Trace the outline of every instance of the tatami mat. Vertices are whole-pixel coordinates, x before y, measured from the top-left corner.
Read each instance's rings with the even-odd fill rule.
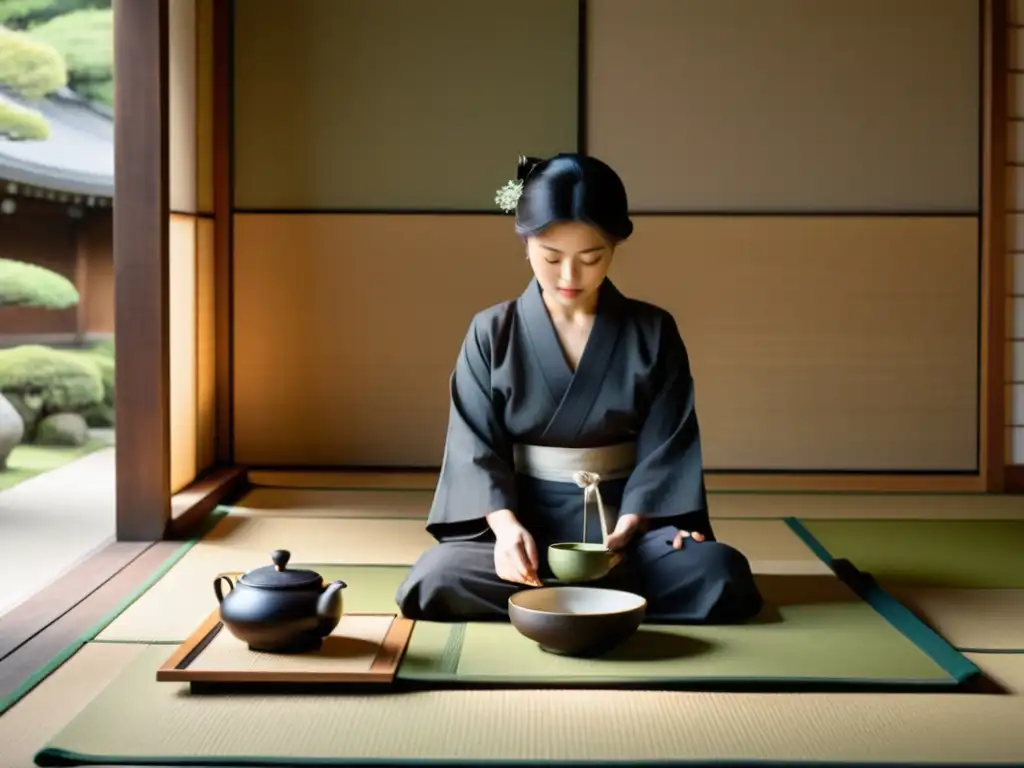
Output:
[[[152,587],[96,637],[101,641],[154,642],[179,642],[185,639],[215,606],[212,582],[219,572],[246,570],[268,564],[271,550],[288,548],[295,563],[312,562],[357,565],[411,565],[424,550],[435,543],[418,520],[263,517],[227,516]],[[830,573],[828,568],[781,520],[723,520],[716,525],[717,537],[746,553],[756,573],[793,575]]]
[[[955,520],[1003,520],[1024,519],[1024,496],[985,494],[942,494],[818,493],[747,493],[711,492],[709,496],[709,508],[713,518],[743,517],[794,517],[807,520],[852,519]]]
[[[50,741],[49,752],[56,756],[94,756],[94,762],[166,761],[170,757],[221,760],[242,756],[287,759],[290,764],[319,759],[416,762],[462,761],[474,765],[528,763],[657,761],[663,765],[728,761],[944,764],[1020,762],[1024,749],[1024,655],[971,656],[972,660],[1017,695],[967,694],[755,694],[631,691],[501,690],[435,691],[388,695],[332,696],[327,707],[323,696],[293,695],[283,702],[274,696],[191,696],[184,685],[155,682],[155,671],[171,651],[169,647],[147,647],[86,709]],[[68,684],[57,674],[21,705],[42,708]]]
[[[125,667],[147,649],[142,645],[108,644],[87,644],[31,692],[0,717],[0,764],[5,768],[27,768],[33,765],[32,756],[55,734],[76,715]]]
[[[287,487],[306,489],[432,490],[436,487],[438,474],[436,471],[388,472],[378,471],[284,470],[250,470],[247,477],[251,485],[258,486]]]
[[[782,520],[748,520],[728,519],[713,522],[717,539],[734,547],[746,555],[756,573],[769,574],[790,574],[794,575],[830,573],[828,568]]]
[[[278,549],[290,550],[293,561],[383,565],[411,565],[434,541],[421,521],[383,518],[350,519],[229,516],[225,517],[195,545],[189,555],[199,552],[226,557],[224,564],[232,568],[234,559],[256,557],[256,565],[268,564],[271,551]],[[253,567],[244,563],[241,567]]]
[[[629,686],[634,688],[685,687],[691,690],[725,685],[823,691],[822,686],[848,687],[862,691],[877,686],[952,688],[978,673],[975,667],[939,643],[903,610],[896,610],[884,596],[871,593],[864,600],[834,574],[815,576],[757,575],[756,580],[767,605],[756,619],[740,625],[646,625],[616,649],[598,658],[573,658],[547,653],[505,621],[461,624],[416,622],[398,677],[403,680],[436,684],[496,683],[521,687]]]
[[[882,584],[888,592],[950,643],[959,649],[982,651],[1024,651],[1024,589],[980,589],[918,588]]]
[[[993,589],[1024,588],[1024,561],[1021,556],[1024,539],[1024,520],[979,521],[930,520],[926,521],[888,520],[801,520],[803,525],[831,557],[850,560],[859,570],[869,573],[880,582],[907,586]]]
[[[432,491],[354,490],[315,490],[288,488],[256,487],[230,507],[225,507],[232,515],[349,518],[373,517],[413,519],[426,520],[433,497]]]
[[[294,563],[315,562],[360,565],[411,565],[433,541],[419,521],[380,519],[331,519],[271,517],[261,518],[227,516],[160,579],[96,637],[99,641],[176,642],[183,641],[216,605],[212,583],[218,573],[248,570],[271,563],[270,554],[275,549],[289,549]]]

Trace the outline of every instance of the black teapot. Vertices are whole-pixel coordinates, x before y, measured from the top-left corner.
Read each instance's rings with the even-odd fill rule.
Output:
[[[322,576],[313,571],[287,569],[290,552],[276,549],[270,556],[274,564],[252,570],[239,577],[234,584],[228,575],[219,575],[214,582],[214,590],[219,603],[221,622],[234,636],[247,643],[252,651],[279,653],[298,653],[318,650],[324,640],[337,626],[343,614],[343,590],[347,585],[339,579],[325,586]],[[227,582],[228,592],[224,593],[222,585]]]

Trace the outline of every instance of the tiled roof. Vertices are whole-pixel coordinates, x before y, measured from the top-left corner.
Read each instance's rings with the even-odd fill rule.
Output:
[[[84,101],[66,89],[39,102],[26,103],[13,96],[0,94],[0,98],[32,108],[44,116],[50,127],[50,138],[39,141],[13,141],[0,139],[0,179],[75,194],[114,197],[114,154],[113,119],[100,108]]]

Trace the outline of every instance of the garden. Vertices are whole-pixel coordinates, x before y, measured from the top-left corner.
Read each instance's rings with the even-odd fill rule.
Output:
[[[110,0],[0,0],[0,137],[18,141],[42,141],[50,137],[50,127],[44,115],[35,105],[46,96],[66,89],[93,104],[113,108],[113,14]]]
[[[104,341],[73,348],[61,348],[32,344],[0,349],[0,491],[9,488],[29,478],[53,469],[110,444],[109,440],[93,435],[93,429],[108,430],[114,426],[115,370],[113,340]],[[32,307],[59,310],[76,306],[79,300],[77,289],[67,278],[37,265],[0,258],[0,307]]]
[[[110,444],[110,440],[97,436],[96,429],[109,433],[114,421],[114,353],[112,340],[95,344],[61,348],[32,344],[0,349],[0,491]],[[110,0],[0,0],[0,141],[47,141],[51,128],[40,105],[51,95],[69,95],[110,111],[113,106],[113,14]],[[0,307],[39,307],[56,311],[76,307],[80,297],[71,280],[37,265],[9,259],[0,259]]]

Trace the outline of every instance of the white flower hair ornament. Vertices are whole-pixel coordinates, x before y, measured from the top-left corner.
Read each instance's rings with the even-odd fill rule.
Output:
[[[502,187],[498,189],[495,198],[495,202],[501,209],[507,213],[514,211],[523,192],[524,182],[521,180],[513,180],[508,182]]]

